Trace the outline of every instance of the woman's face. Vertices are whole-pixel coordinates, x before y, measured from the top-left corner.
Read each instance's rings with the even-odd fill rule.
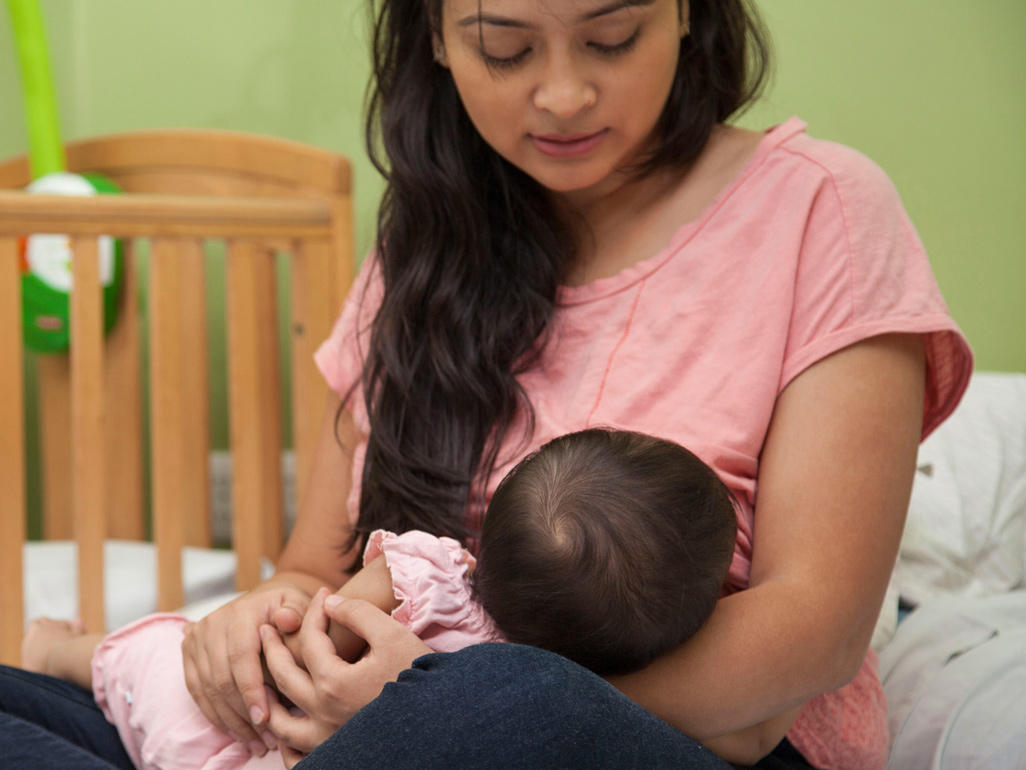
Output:
[[[466,110],[481,136],[502,156],[553,192],[571,193],[591,190],[637,159],[647,149],[673,83],[688,7],[677,0],[443,0],[441,25],[442,63],[450,70]]]

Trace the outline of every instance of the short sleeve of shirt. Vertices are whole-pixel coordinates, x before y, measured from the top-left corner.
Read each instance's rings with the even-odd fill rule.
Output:
[[[950,316],[939,290],[922,244],[891,181],[877,165],[854,150],[828,142],[816,142],[815,153],[803,153],[802,138],[784,147],[821,166],[825,173],[811,205],[796,272],[793,312],[781,374],[781,388],[807,367],[826,356],[856,342],[879,334],[901,332],[922,334],[926,350],[927,376],[923,421],[924,438],[955,408],[972,372],[972,356],[965,339]]]
[[[315,362],[331,389],[341,397],[345,397],[354,386],[358,388],[370,334],[371,326],[381,301],[383,290],[379,264],[375,256],[371,253],[365,260],[348,294],[330,335],[319,347],[315,353]]]

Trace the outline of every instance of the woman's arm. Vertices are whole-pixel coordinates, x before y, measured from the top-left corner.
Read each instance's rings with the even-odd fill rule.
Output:
[[[260,736],[269,714],[263,680],[258,629],[263,624],[271,624],[285,633],[298,630],[311,596],[324,584],[335,590],[347,580],[346,568],[356,560],[355,549],[344,551],[351,530],[346,505],[350,487],[351,459],[359,436],[347,411],[342,412],[336,435],[336,415],[340,401],[333,395],[327,404],[313,465],[296,524],[281,557],[274,577],[188,628],[182,647],[187,689],[210,722],[249,745],[254,753],[262,753]]]
[[[778,398],[760,460],[750,588],[721,600],[706,625],[688,642],[638,673],[610,679],[628,696],[698,740],[710,739],[769,720],[821,693],[844,685],[856,675],[866,652],[896,556],[909,497],[922,422],[925,365],[922,342],[918,336],[890,335],[865,340],[821,360],[794,379]]]
[[[734,732],[712,738],[706,738],[703,742],[706,747],[719,756],[733,763],[746,766],[755,764],[771,752],[782,740],[801,711],[801,706],[797,706],[765,721]]]

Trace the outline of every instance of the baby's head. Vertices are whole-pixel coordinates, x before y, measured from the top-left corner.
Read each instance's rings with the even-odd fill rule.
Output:
[[[556,438],[525,459],[502,481],[491,500],[482,530],[478,565],[472,577],[475,595],[509,641],[550,649],[601,674],[622,673],[643,667],[655,657],[691,636],[706,620],[719,597],[735,546],[736,520],[733,497],[718,476],[696,456],[676,443],[628,431],[590,429]]]

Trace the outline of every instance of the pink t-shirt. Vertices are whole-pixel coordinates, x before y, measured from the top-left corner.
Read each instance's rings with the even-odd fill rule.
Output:
[[[750,569],[758,461],[777,396],[790,381],[813,363],[855,342],[888,332],[922,333],[926,350],[927,378],[922,431],[924,438],[955,408],[968,381],[973,359],[964,337],[946,309],[923,247],[892,183],[874,163],[850,148],[808,137],[801,121],[794,118],[768,131],[745,169],[695,220],[682,225],[664,249],[616,275],[560,291],[549,343],[536,367],[519,378],[535,410],[535,432],[526,446],[514,428],[489,484],[489,494],[520,457],[553,437],[598,424],[651,433],[685,445],[717,471],[740,501],[738,538],[727,587],[730,592],[747,588]],[[884,767],[887,749],[886,706],[875,670],[875,658],[870,655],[852,684],[810,701],[787,737],[817,767],[856,770]],[[330,386],[341,395],[358,382],[369,330],[383,287],[372,257],[366,260],[332,333],[316,353],[316,361]],[[349,513],[355,521],[365,444],[355,451]],[[349,403],[357,427],[366,433],[370,428],[359,388]],[[468,520],[478,524],[482,511],[470,510]]]
[[[284,763],[278,750],[256,758],[234,738],[210,724],[187,691],[181,651],[186,619],[178,614],[160,613],[145,617],[110,634],[99,644],[91,663],[94,698],[106,717],[117,728],[120,738],[135,766],[144,770],[282,770]],[[451,652],[473,644],[501,639],[489,616],[471,597],[465,575],[476,561],[457,541],[414,531],[398,535],[380,529],[372,533],[364,555],[364,564],[383,554],[391,573],[395,597],[402,602],[391,614],[436,651]]]

